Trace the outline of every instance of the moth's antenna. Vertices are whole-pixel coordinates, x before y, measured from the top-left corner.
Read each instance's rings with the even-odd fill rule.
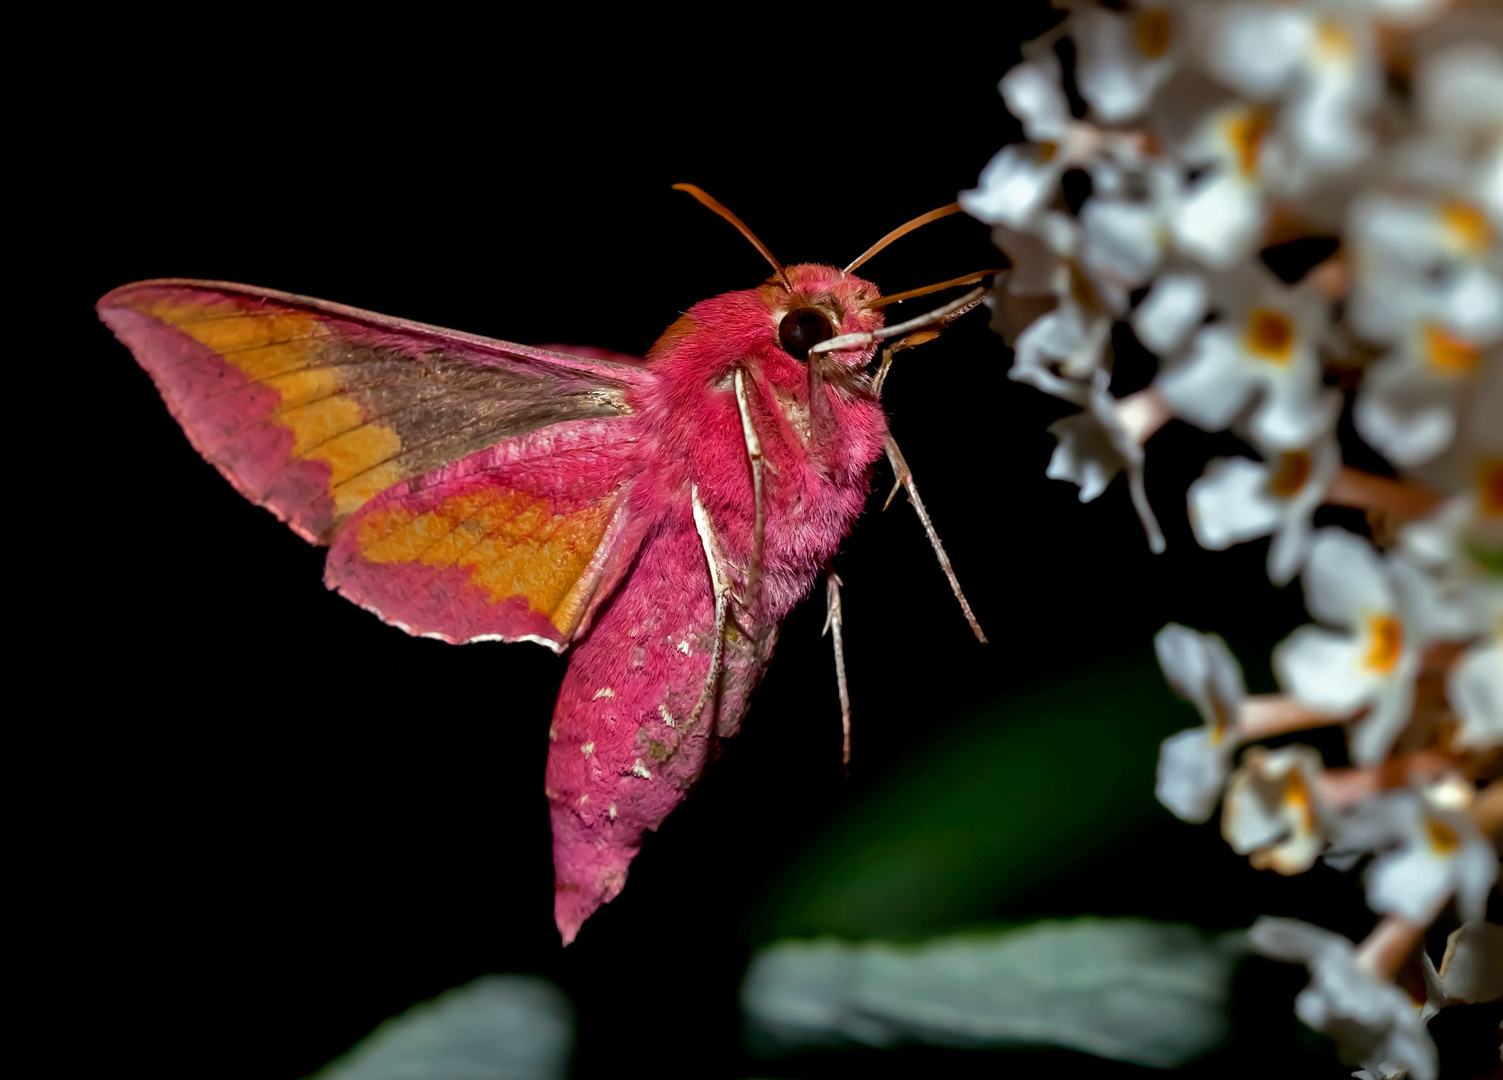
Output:
[[[960,205],[956,202],[929,212],[918,217],[891,231],[864,252],[845,268],[845,272],[851,272],[898,238],[924,225],[961,211]]]
[[[739,217],[717,200],[696,185],[684,183],[672,185],[673,190],[683,191],[689,194],[706,207],[733,225],[763,256],[772,266],[785,288],[792,291],[783,267],[770,251]]]
[[[977,283],[987,278],[1003,273],[1004,269],[990,269],[966,275],[938,283],[879,298],[865,306],[870,309],[878,308],[952,287]]]

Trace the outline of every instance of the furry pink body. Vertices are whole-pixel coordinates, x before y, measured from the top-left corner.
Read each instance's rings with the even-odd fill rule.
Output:
[[[718,739],[735,734],[770,657],[782,619],[805,596],[865,505],[872,465],[884,448],[886,417],[859,374],[871,356],[871,348],[842,355],[838,377],[817,383],[811,404],[807,367],[776,347],[778,318],[790,303],[785,293],[765,287],[716,296],[697,305],[648,354],[653,381],[630,395],[645,470],[631,489],[633,511],[654,520],[634,567],[575,648],[554,710],[546,785],[553,823],[557,925],[567,943],[587,916],[618,893],[645,831],[656,828],[685,796],[715,752]],[[742,591],[753,544],[755,509],[752,475],[731,375],[738,366],[745,369],[750,410],[767,462],[764,497],[766,528],[760,601],[750,613],[734,609],[719,696],[692,727],[688,721],[709,670],[714,642],[714,602],[705,551],[692,517],[691,491],[695,485],[725,548],[734,590]],[[880,326],[880,313],[859,308],[855,295],[877,296],[875,288],[831,267],[789,267],[794,292],[832,298],[844,315],[838,333]]]

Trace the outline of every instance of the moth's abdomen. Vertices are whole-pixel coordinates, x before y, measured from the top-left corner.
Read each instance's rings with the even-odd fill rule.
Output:
[[[572,653],[551,726],[546,785],[553,827],[556,919],[566,944],[590,914],[619,893],[646,831],[655,830],[685,797],[715,754],[718,738],[734,733],[746,710],[748,697],[770,657],[773,630],[735,634],[718,700],[712,697],[696,721],[693,714],[709,669],[714,641],[714,603],[702,544],[691,527],[657,534],[642,551],[628,579],[598,615],[593,627]]]

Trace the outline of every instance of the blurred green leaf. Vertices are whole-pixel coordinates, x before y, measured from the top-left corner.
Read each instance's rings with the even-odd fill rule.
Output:
[[[1242,931],[1212,936],[1188,926],[1132,918],[1047,920],[1005,932],[960,934],[905,947],[876,941],[856,945],[830,940],[777,942],[754,956],[741,990],[751,1046],[765,1057],[851,1044],[887,1048],[908,1042],[976,1049],[1057,1046],[1157,1068],[1175,1068],[1220,1046],[1230,1034],[1228,1012],[1234,967],[1245,949]]]
[[[1097,853],[1130,837],[1164,814],[1153,796],[1157,751],[1163,737],[1199,722],[1193,710],[1168,690],[1151,652],[1147,651],[1063,674],[1007,694],[948,725],[916,753],[912,762],[876,784],[806,845],[772,889],[750,930],[753,941],[831,933],[848,939],[918,936],[990,919],[1030,889],[1089,862]]]
[[[309,1080],[564,1080],[574,1039],[574,1011],[565,995],[548,981],[530,976],[492,975],[448,991],[385,1022],[341,1058],[327,1066]]]

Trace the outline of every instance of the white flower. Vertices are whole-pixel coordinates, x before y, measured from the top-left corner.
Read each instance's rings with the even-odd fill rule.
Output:
[[[1464,40],[1452,43],[1425,56],[1417,66],[1414,90],[1418,111],[1428,126],[1462,135],[1483,134],[1496,136],[1503,127],[1503,53],[1493,44],[1478,40]]]
[[[1309,445],[1329,425],[1329,406],[1322,391],[1318,344],[1326,329],[1326,301],[1311,288],[1286,288],[1267,272],[1251,271],[1221,283],[1222,318],[1198,330],[1185,361],[1160,374],[1156,383],[1177,415],[1209,431],[1224,430],[1246,412],[1250,432],[1262,446],[1298,448]]]
[[[1256,951],[1275,960],[1307,963],[1312,981],[1296,998],[1295,1014],[1308,1026],[1333,1037],[1342,1048],[1352,1054],[1374,1076],[1393,1076],[1398,1069],[1408,1070],[1415,1080],[1435,1080],[1438,1063],[1436,1050],[1420,1018],[1420,1008],[1396,985],[1376,980],[1358,964],[1350,941],[1342,936],[1296,920],[1261,916],[1250,929],[1248,938]]]
[[[1071,36],[1078,50],[1075,75],[1079,91],[1097,118],[1106,123],[1115,123],[1132,118],[1142,112],[1160,85],[1172,74],[1176,64],[1180,31],[1175,4],[1147,2],[1135,5],[1131,12],[1117,12],[1094,6],[1078,10],[1071,19]]]
[[[1352,758],[1363,766],[1381,761],[1409,718],[1421,652],[1427,642],[1435,589],[1410,564],[1396,556],[1382,562],[1367,542],[1338,528],[1317,531],[1303,577],[1307,606],[1317,620],[1341,629],[1337,631],[1309,624],[1299,628],[1274,650],[1274,667],[1282,685],[1303,704],[1316,709],[1347,714],[1367,705],[1368,714],[1355,725],[1350,735]]]
[[[1427,999],[1421,1018],[1427,1020],[1442,1008],[1452,1005],[1492,1001],[1503,996],[1503,927],[1478,920],[1466,921],[1448,936],[1447,945],[1438,971],[1426,952],[1420,953],[1427,993]]]
[[[1203,321],[1209,306],[1209,295],[1205,279],[1198,273],[1174,272],[1160,276],[1133,312],[1131,324],[1136,335],[1147,348],[1162,357],[1179,349],[1194,328]]]
[[[1448,699],[1460,722],[1452,744],[1461,749],[1480,750],[1503,745],[1503,628],[1499,628],[1486,643],[1475,646],[1463,653],[1447,672],[1446,687]]]
[[[1368,905],[1375,911],[1393,913],[1420,926],[1431,922],[1454,893],[1462,919],[1481,919],[1489,890],[1497,874],[1497,854],[1464,811],[1438,799],[1407,791],[1371,797],[1355,805],[1339,825],[1334,843],[1337,848],[1348,851],[1390,848],[1372,861],[1366,876]]]
[[[1318,794],[1323,765],[1318,753],[1306,746],[1288,746],[1271,752],[1257,746],[1249,750],[1227,786],[1222,816],[1222,835],[1237,854],[1248,855],[1255,869],[1272,869],[1283,875],[1303,873],[1313,865],[1325,844],[1330,816]]]
[[[1126,471],[1132,502],[1148,537],[1151,551],[1161,553],[1165,545],[1162,533],[1147,501],[1143,478],[1145,455],[1138,437],[1123,420],[1117,401],[1109,392],[1110,375],[1104,369],[1095,371],[1085,403],[1086,410],[1055,422],[1046,430],[1059,441],[1046,470],[1046,477],[1072,482],[1080,487],[1080,502],[1089,502],[1098,497],[1119,472]]]
[[[1097,274],[1121,287],[1125,301],[1127,291],[1149,282],[1158,268],[1169,242],[1168,214],[1181,183],[1174,168],[1161,164],[1142,170],[1125,170],[1103,160],[1093,171],[1094,188],[1081,210],[1081,227],[1085,235],[1082,258]],[[1127,306],[1126,302],[1114,303],[1119,312]]]
[[[993,231],[994,239],[1015,265],[1007,289],[1015,295],[1053,296],[1055,306],[1026,327],[1014,342],[1014,361],[1007,376],[1084,407],[1089,400],[1089,382],[1102,363],[1110,337],[1112,318],[1092,276],[1075,257],[1080,244],[1080,226],[1063,214],[1047,212],[1039,216],[1030,230],[1022,231],[999,225]]]
[[[1363,439],[1399,466],[1411,465],[1430,460],[1450,445],[1456,432],[1458,399],[1469,390],[1480,366],[1503,364],[1503,353],[1496,350],[1492,356],[1463,339],[1452,336],[1436,323],[1418,323],[1411,328],[1403,343],[1367,372],[1356,400],[1354,422]]]
[[[1306,447],[1285,451],[1262,463],[1241,457],[1213,459],[1202,476],[1191,484],[1188,494],[1190,520],[1198,542],[1207,549],[1219,550],[1271,533],[1274,538],[1267,557],[1270,581],[1281,586],[1290,581],[1303,564],[1309,550],[1312,519],[1340,465],[1340,451],[1333,434],[1328,432]],[[1330,395],[1330,425],[1334,427],[1340,396]]]
[[[983,169],[976,189],[960,192],[959,201],[966,213],[990,224],[1003,224],[1023,229],[1056,195],[1062,172],[1089,159],[1099,140],[1091,129],[1072,120],[1065,95],[1059,86],[1060,72],[1052,54],[1040,53],[1031,61],[1017,65],[1006,74],[998,86],[1010,111],[1021,120],[1028,143],[1008,145],[998,152]]]
[[[1372,193],[1354,201],[1347,228],[1354,256],[1355,279],[1346,312],[1354,330],[1370,340],[1394,344],[1387,356],[1367,372],[1357,398],[1353,419],[1361,436],[1399,466],[1411,466],[1431,460],[1454,442],[1459,404],[1482,391],[1503,365],[1503,204],[1503,178],[1503,143],[1494,154],[1498,167],[1464,158],[1442,144],[1415,144],[1400,161],[1396,180],[1400,194]]]
[[[1218,800],[1238,741],[1235,729],[1238,711],[1247,695],[1241,669],[1222,638],[1213,634],[1203,634],[1171,622],[1158,631],[1153,642],[1161,668],[1175,693],[1194,704],[1204,720],[1203,727],[1188,729],[1168,738],[1162,744],[1155,791],[1160,802],[1184,820],[1199,824],[1209,818]]]
[[[1285,102],[1281,123],[1296,154],[1297,171],[1330,172],[1355,165],[1369,154],[1372,140],[1363,121],[1381,92],[1382,79],[1370,24],[1354,10],[1315,4],[1298,5],[1255,2],[1213,6],[1204,22],[1206,61],[1215,78],[1256,102]],[[1299,187],[1296,177],[1286,175],[1278,179],[1284,187]]]
[[[1268,108],[1238,102],[1210,113],[1182,153],[1188,165],[1209,166],[1209,171],[1185,191],[1170,215],[1169,224],[1177,248],[1208,266],[1219,269],[1228,268],[1253,253],[1267,219],[1263,180],[1279,166],[1268,136],[1272,120]]]

